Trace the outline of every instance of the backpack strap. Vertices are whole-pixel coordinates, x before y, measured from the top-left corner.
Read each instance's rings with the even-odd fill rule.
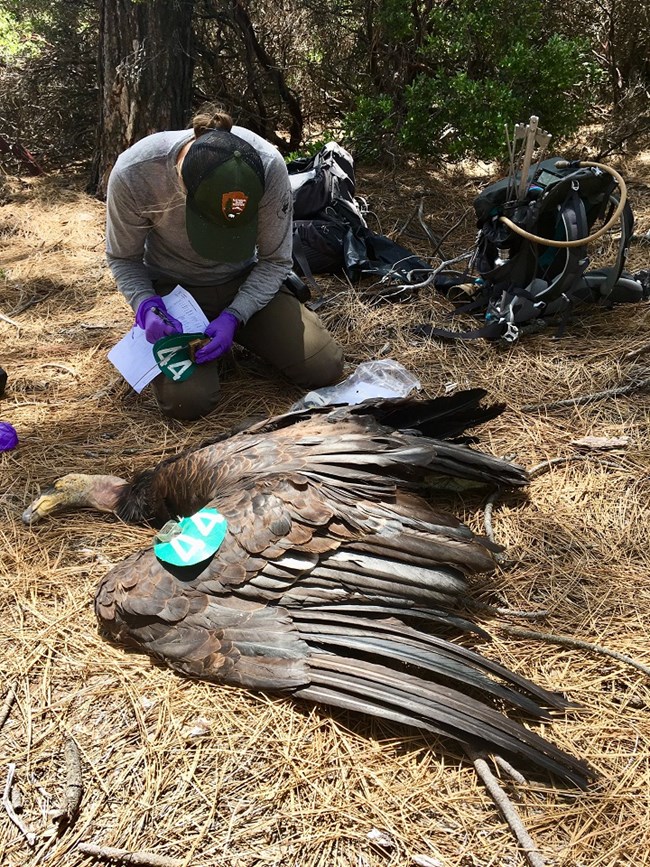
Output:
[[[552,252],[551,263],[556,263],[559,256],[564,256],[564,261],[560,271],[549,281],[546,289],[536,297],[548,303],[563,296],[568,296],[578,285],[589,263],[586,246],[564,248],[548,248]],[[589,227],[585,205],[579,194],[579,188],[576,182],[559,210],[559,216],[556,226],[556,239],[572,241],[588,237]],[[543,268],[545,257],[543,253],[538,260]],[[544,280],[544,272],[540,276]]]
[[[421,337],[436,338],[444,340],[471,340],[480,338],[484,338],[488,340],[493,340],[504,335],[504,324],[496,320],[476,329],[465,331],[455,331],[434,327],[433,325],[425,323],[414,326],[410,329],[413,334]]]
[[[615,288],[621,277],[627,258],[629,250],[629,242],[632,236],[634,227],[634,217],[630,204],[626,202],[621,215],[621,233],[616,261],[613,266],[603,268],[585,274],[585,281],[588,286],[596,290],[604,303],[612,303],[616,300],[613,296]],[[613,201],[617,204],[618,200],[612,196]]]
[[[287,286],[306,307],[315,311],[325,303],[325,299],[322,288],[315,278],[307,258],[306,252],[298,231],[294,226],[293,239],[293,249],[292,253],[294,266],[298,266],[301,276],[292,270],[284,282]]]
[[[293,236],[293,246],[292,253],[294,262],[299,268],[306,283],[318,293],[320,294],[320,287],[314,276],[308,261],[307,255],[299,233],[297,228],[294,225]]]

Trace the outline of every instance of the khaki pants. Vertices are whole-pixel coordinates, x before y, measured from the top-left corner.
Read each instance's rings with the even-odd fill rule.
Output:
[[[332,384],[340,380],[343,369],[343,350],[329,333],[317,315],[300,303],[292,292],[283,286],[275,297],[236,332],[235,342],[251,351],[274,367],[293,383],[307,390]],[[207,415],[217,406],[220,392],[219,369],[222,363],[218,360],[197,366],[192,376],[182,382],[174,382],[162,373],[153,380],[152,385],[158,405],[164,414],[179,419],[194,419]],[[216,287],[184,287],[190,292],[209,319],[213,320],[232,302],[246,274],[234,280]],[[163,296],[174,286],[157,283],[154,288]]]

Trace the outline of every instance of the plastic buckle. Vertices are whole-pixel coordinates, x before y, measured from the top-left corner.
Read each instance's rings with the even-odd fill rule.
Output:
[[[508,321],[506,329],[501,339],[508,343],[515,343],[519,336],[519,330],[515,324]]]

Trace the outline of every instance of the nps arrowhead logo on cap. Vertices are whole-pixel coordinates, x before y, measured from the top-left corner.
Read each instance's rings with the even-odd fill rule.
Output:
[[[227,220],[234,220],[240,217],[244,214],[249,198],[243,191],[236,191],[234,192],[224,193],[222,197],[222,212]]]
[[[223,130],[213,130],[199,137],[188,150],[181,167],[181,175],[187,191],[186,206],[186,230],[192,247],[200,256],[213,261],[238,262],[250,259],[255,251],[257,236],[257,221],[259,204],[264,192],[264,168],[258,153],[251,145],[238,136]]]

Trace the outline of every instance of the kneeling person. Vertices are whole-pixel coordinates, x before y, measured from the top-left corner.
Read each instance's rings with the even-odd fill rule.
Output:
[[[179,284],[190,292],[210,321],[205,333],[211,340],[196,353],[197,368],[189,379],[178,383],[161,374],[151,384],[162,413],[180,419],[192,419],[209,414],[218,403],[220,387],[217,361],[236,343],[250,350],[297,385],[307,390],[331,384],[342,378],[343,352],[320,320],[284,284],[292,263],[292,197],[286,165],[279,152],[261,137],[243,127],[233,127],[229,116],[218,110],[196,116],[191,130],[155,133],[142,139],[118,157],[108,183],[106,237],[107,260],[118,287],[132,308],[150,344],[183,328],[165,309],[164,296]]]

